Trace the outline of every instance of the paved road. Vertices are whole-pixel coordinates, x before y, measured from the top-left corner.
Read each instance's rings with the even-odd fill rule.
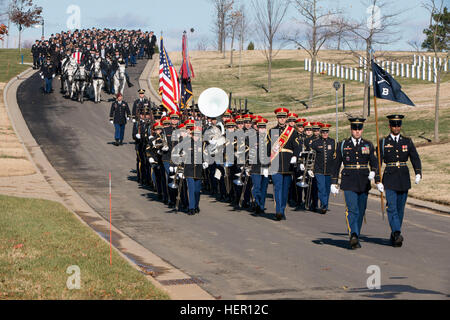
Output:
[[[89,101],[82,104],[64,99],[60,94],[42,95],[40,91],[41,80],[35,75],[20,86],[18,93],[18,102],[31,132],[56,170],[90,205],[105,218],[109,218],[108,173],[112,171],[113,213],[113,224],[141,244],[191,276],[203,279],[202,287],[214,296],[224,299],[361,299],[446,299],[450,298],[449,253],[450,217],[411,209],[407,211],[403,230],[405,241],[402,248],[392,248],[389,244],[389,227],[386,221],[382,221],[378,201],[369,199],[367,214],[367,225],[363,225],[362,248],[356,251],[348,250],[342,194],[332,200],[329,213],[322,215],[309,212],[287,211],[287,221],[274,221],[274,207],[271,198],[267,203],[267,216],[256,217],[244,211],[237,211],[202,194],[201,213],[197,215],[175,214],[154,199],[154,195],[147,190],[139,187],[135,181],[135,154],[131,134],[131,125],[127,125],[125,146],[113,147],[113,127],[108,121],[109,101],[96,105]],[[146,61],[141,60],[137,67],[128,69],[132,82],[137,85],[125,91],[125,99],[131,105],[136,95],[138,79]],[[381,290],[367,290],[367,268],[372,265],[380,266],[381,273]]]

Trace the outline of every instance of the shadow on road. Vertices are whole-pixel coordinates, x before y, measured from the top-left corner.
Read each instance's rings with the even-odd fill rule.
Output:
[[[382,285],[380,289],[357,288],[348,290],[348,293],[356,293],[360,294],[364,297],[375,299],[396,299],[398,295],[403,293],[422,294],[441,295],[445,297],[450,296],[441,292],[430,290],[423,289],[419,289],[409,285],[400,285],[394,284],[392,285]]]

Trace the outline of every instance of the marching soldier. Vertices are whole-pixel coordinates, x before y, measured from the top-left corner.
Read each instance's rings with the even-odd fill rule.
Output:
[[[202,132],[202,128],[195,126],[189,126],[187,130],[190,130],[191,139],[191,144],[187,152],[190,153],[190,161],[186,161],[184,165],[184,175],[186,179],[188,192],[189,211],[188,212],[189,215],[194,215],[200,212],[199,203],[200,199],[200,195],[202,183],[202,172],[205,167],[202,163],[203,153],[203,148],[200,140]]]
[[[331,181],[331,192],[336,195],[339,191],[338,186],[338,180],[341,164],[345,165],[341,174],[341,188],[344,192],[346,205],[346,216],[347,226],[350,238],[349,244],[351,249],[360,248],[359,238],[363,220],[365,214],[367,203],[368,193],[371,187],[371,181],[374,180],[379,191],[383,193],[383,186],[377,173],[378,165],[375,148],[371,142],[362,138],[364,118],[349,118],[351,125],[351,137],[340,142],[336,151],[336,160],[333,175]]]
[[[152,167],[152,175],[158,196],[158,200],[162,200],[166,204],[168,203],[167,194],[167,188],[164,168],[162,160],[162,148],[164,147],[163,126],[161,122],[155,122],[152,127],[153,134],[149,137],[148,144],[146,148],[147,155],[149,162]]]
[[[251,146],[251,151],[255,152],[254,156],[250,159],[253,161],[256,160],[256,163],[251,165],[252,193],[254,199],[253,208],[256,214],[260,214],[264,213],[265,207],[265,202],[268,184],[269,182],[269,163],[265,163],[261,160],[261,156],[264,152],[264,148],[267,148],[268,137],[266,127],[268,120],[261,117],[256,123],[258,130],[257,138],[257,142],[256,146]],[[267,151],[263,155],[267,155]]]
[[[415,173],[415,183],[418,184],[422,178],[421,165],[421,161],[412,139],[401,135],[401,130],[403,115],[390,115],[386,117],[389,119],[390,134],[386,137],[380,140],[380,156],[386,165],[382,180],[385,191],[387,203],[387,211],[391,232],[390,238],[391,244],[395,247],[401,247],[403,240],[401,233],[401,229],[408,192],[411,187],[409,169],[407,165],[408,158],[410,159]]]
[[[44,94],[49,94],[53,92],[52,85],[53,78],[55,77],[56,73],[56,69],[54,65],[51,61],[51,57],[47,56],[46,62],[42,65],[40,75],[41,73],[41,77],[45,82]]]
[[[302,160],[299,160],[300,165],[296,166],[295,171],[295,179],[293,182],[294,188],[295,186],[295,191],[294,196],[295,194],[296,211],[305,209],[305,205],[303,199],[303,188],[298,186],[296,182],[303,176],[304,170]],[[304,153],[305,149],[305,140],[306,136],[304,132],[304,128],[303,124],[306,122],[306,118],[300,118],[295,121],[295,128],[298,133],[297,143],[302,146],[301,157],[306,158]]]
[[[305,127],[306,135],[307,133],[307,138],[305,138],[306,148],[307,152],[308,151],[312,150],[312,143],[318,139],[320,138],[320,133],[321,123],[319,122],[312,122],[310,125],[312,130],[312,134],[308,137],[309,131],[310,130],[307,130],[309,126]],[[311,188],[310,193],[310,203],[305,205],[309,208],[309,210],[314,212],[317,211],[318,201],[318,193],[317,180],[313,177],[311,182],[311,186],[308,188]]]
[[[147,97],[145,97],[145,91],[144,89],[140,89],[138,90],[139,98],[134,101],[132,109],[132,116],[133,122],[138,120],[139,116],[139,114],[141,114],[145,106],[145,104],[149,105],[149,101]]]
[[[272,151],[270,158],[272,165],[272,179],[274,187],[274,198],[276,205],[276,218],[278,221],[286,219],[285,214],[285,210],[288,197],[289,189],[292,179],[292,167],[297,161],[297,157],[300,153],[301,147],[296,140],[298,134],[293,127],[286,125],[287,116],[290,111],[286,108],[279,108],[274,111],[275,115],[276,113],[278,124],[270,130],[272,135],[272,130],[276,130],[279,138],[275,141],[269,141],[268,150]],[[276,171],[273,170],[274,165]]]
[[[321,205],[318,213],[325,214],[328,210],[328,202],[330,193],[331,181],[331,176],[333,173],[335,158],[335,140],[329,137],[329,132],[330,124],[323,124],[321,127],[321,137],[313,142],[310,148],[316,152],[314,168],[314,179],[317,181],[318,195]]]
[[[113,102],[110,111],[110,123],[115,125],[115,141],[113,144],[116,146],[122,145],[123,141],[126,123],[130,116],[130,110],[127,103],[123,99],[122,94],[118,93],[116,97],[117,100]]]

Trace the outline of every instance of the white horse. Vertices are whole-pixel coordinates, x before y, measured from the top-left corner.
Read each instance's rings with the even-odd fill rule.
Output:
[[[77,69],[77,65],[76,60],[71,58],[65,65],[63,71],[63,75],[65,79],[64,82],[64,91],[66,92],[65,96],[68,97],[73,98],[73,78],[75,73]]]
[[[96,103],[100,103],[101,99],[101,93],[104,83],[102,71],[101,66],[101,62],[97,60],[96,60],[93,66],[93,74],[92,81],[94,92],[94,102]]]
[[[82,103],[83,103],[84,99],[84,94],[86,86],[87,80],[87,74],[84,65],[79,65],[75,73],[73,78],[72,91],[77,93],[77,100]]]
[[[119,68],[118,69],[115,73],[113,78],[114,80],[114,86],[115,94],[119,93],[120,92],[123,96],[124,86],[125,88],[126,78],[125,71],[126,65],[124,64],[119,64]]]

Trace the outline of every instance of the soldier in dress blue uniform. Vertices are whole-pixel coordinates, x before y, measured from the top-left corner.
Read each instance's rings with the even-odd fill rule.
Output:
[[[273,112],[276,114],[278,123],[275,127],[270,130],[271,135],[275,133],[272,129],[278,132],[278,137],[282,136],[283,132],[292,130],[292,132],[285,142],[284,146],[278,148],[279,152],[272,160],[271,167],[273,172],[271,172],[274,189],[274,198],[276,205],[276,220],[285,220],[285,210],[288,198],[289,188],[292,181],[292,175],[293,165],[297,162],[297,158],[301,150],[301,147],[298,143],[298,134],[295,129],[286,124],[289,109],[281,107],[283,108],[278,108]],[[271,152],[273,146],[277,141],[269,141],[268,148],[268,152]],[[274,167],[277,167],[275,172]]]
[[[324,214],[328,211],[328,202],[330,193],[331,181],[331,176],[333,173],[335,158],[335,140],[329,137],[329,132],[330,124],[322,124],[320,131],[322,136],[318,139],[313,141],[310,148],[316,152],[314,168],[314,173],[317,183],[318,195],[321,205],[319,209],[319,213]]]
[[[384,191],[378,172],[378,163],[375,149],[372,142],[362,138],[364,118],[351,118],[351,137],[340,142],[336,151],[336,159],[333,176],[331,182],[331,192],[336,195],[339,191],[337,183],[342,163],[345,166],[341,173],[341,189],[344,190],[345,200],[347,208],[346,213],[346,218],[348,230],[350,237],[350,245],[351,249],[360,248],[359,238],[363,220],[367,204],[368,193],[371,187],[371,181],[375,180],[377,187],[380,192]]]
[[[114,124],[115,128],[115,143],[112,143],[116,146],[123,144],[124,133],[126,124],[129,119],[130,115],[130,110],[128,105],[123,99],[122,94],[118,93],[117,96],[117,100],[113,102],[110,111],[110,120],[111,124]]]
[[[257,138],[257,142],[256,146],[251,146],[250,152],[255,152],[254,156],[250,157],[251,161],[256,160],[256,163],[251,165],[252,193],[254,199],[253,208],[256,214],[264,213],[265,207],[265,202],[269,180],[269,172],[268,168],[269,164],[262,161],[261,156],[262,153],[267,146],[268,138],[267,134],[266,127],[268,120],[261,117],[256,123],[258,131]]]
[[[411,187],[409,169],[407,165],[408,158],[410,159],[416,176],[415,183],[418,184],[422,178],[421,165],[421,161],[412,139],[401,135],[402,120],[405,116],[396,114],[387,116],[389,120],[390,134],[386,137],[380,140],[380,157],[386,165],[384,172],[382,181],[385,189],[387,204],[387,211],[391,232],[390,240],[393,247],[401,247],[403,240],[401,233],[401,229],[408,192]]]
[[[54,65],[51,61],[51,56],[49,55],[48,54],[46,62],[44,62],[41,68],[41,78],[44,79],[45,83],[44,93],[49,94],[53,92],[52,85],[53,78],[55,77],[56,73],[56,69]]]
[[[184,165],[184,175],[186,179],[188,191],[188,196],[189,208],[188,215],[194,215],[200,212],[199,203],[200,199],[200,195],[202,183],[202,173],[204,166],[202,162],[203,156],[203,147],[200,140],[202,133],[202,128],[195,126],[189,126],[187,130],[190,130],[191,138],[191,145],[187,152],[190,153],[190,161],[186,161]]]

